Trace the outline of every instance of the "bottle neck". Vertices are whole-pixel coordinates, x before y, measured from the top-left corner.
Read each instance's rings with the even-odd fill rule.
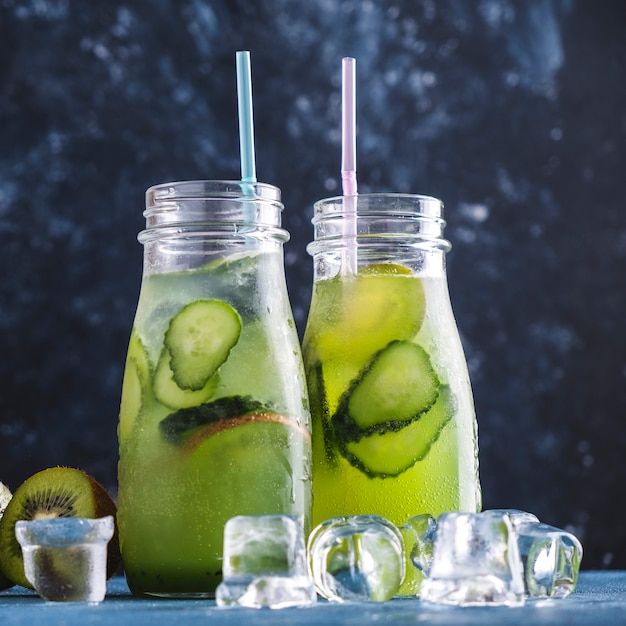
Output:
[[[161,184],[149,188],[146,193],[146,229],[139,233],[138,239],[144,246],[144,273],[159,273],[198,268],[220,257],[238,254],[253,254],[262,251],[276,251],[282,253],[282,244],[290,239],[288,232],[281,227],[283,205],[280,200],[280,190],[274,186],[261,183],[245,183],[238,181],[183,181]]]
[[[445,225],[442,202],[436,198],[407,194],[365,194],[352,197],[339,197],[322,200],[315,204],[313,221],[314,229],[314,240],[306,249],[314,257],[314,280],[330,278],[339,274],[346,275],[354,274],[369,265],[387,263],[401,265],[420,275],[445,276],[445,255],[452,246],[443,236]]]

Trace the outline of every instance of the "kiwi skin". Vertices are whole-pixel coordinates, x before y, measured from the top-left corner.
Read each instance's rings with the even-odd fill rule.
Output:
[[[15,526],[18,520],[47,519],[58,517],[76,517],[93,519],[110,515],[116,517],[116,505],[104,487],[94,478],[81,470],[67,467],[54,467],[40,471],[24,481],[14,493],[0,521],[0,565],[1,573],[14,583],[32,589],[32,585],[25,576],[21,548],[15,536]],[[117,570],[121,562],[117,525],[114,534],[108,545],[107,560],[107,577],[111,577]]]
[[[0,591],[8,589],[14,586],[15,584],[5,576],[0,571]]]

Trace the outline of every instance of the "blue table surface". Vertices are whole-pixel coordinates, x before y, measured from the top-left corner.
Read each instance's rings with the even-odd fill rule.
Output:
[[[213,600],[175,600],[135,598],[129,592],[123,577],[115,577],[108,582],[106,599],[101,603],[92,605],[77,603],[46,603],[33,592],[19,587],[0,592],[0,626],[44,624],[69,626],[84,625],[132,624],[136,626],[182,625],[202,624],[225,626],[245,624],[249,626],[331,626],[336,624],[362,626],[386,624],[475,625],[487,626],[491,624],[520,625],[564,624],[571,625],[582,624],[605,625],[626,624],[626,571],[581,571],[576,591],[566,599],[527,601],[523,607],[451,607],[426,604],[415,598],[394,600],[384,603],[333,603],[322,601],[311,607],[276,610],[264,609],[218,608]]]

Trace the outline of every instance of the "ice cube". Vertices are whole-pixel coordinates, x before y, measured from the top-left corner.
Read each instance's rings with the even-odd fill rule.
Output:
[[[313,604],[317,598],[312,580],[308,572],[302,519],[296,516],[274,515],[238,516],[231,519],[225,524],[223,558],[223,579],[216,591],[217,606],[241,606],[253,608],[269,607],[274,609]]]
[[[500,605],[515,606],[523,604],[525,598],[521,559],[518,552],[517,537],[509,515],[500,511],[487,511],[482,513],[443,513],[438,519],[430,576],[422,582],[420,594],[423,601],[458,605]]]
[[[355,600],[364,601],[386,601],[398,593],[405,571],[403,538],[397,527],[384,518],[376,515],[363,515],[332,518],[318,525],[310,535],[308,544],[309,566],[318,593],[328,600],[339,601]]]
[[[528,512],[518,509],[493,509],[488,512],[495,513],[504,513],[508,515],[516,528],[520,523],[533,522],[539,522],[537,516],[532,513]]]
[[[564,530],[542,523],[530,521],[515,524],[518,537],[518,546],[524,569],[524,579],[527,593],[530,597],[541,598],[563,598],[571,594],[575,589],[583,551],[580,541],[572,534]]]
[[[26,521],[18,521],[15,528],[16,536],[22,548],[25,575],[40,596],[48,601],[85,602],[96,603],[104,600],[106,589],[107,545],[114,532],[114,521],[112,515],[96,519],[74,518],[57,518]]]
[[[409,518],[399,529],[404,540],[406,573],[398,595],[418,595],[422,580],[429,575],[432,563],[434,542],[437,528],[437,523],[434,517],[429,514],[420,514]]]
[[[543,598],[547,597],[560,598],[570,595],[575,588],[582,555],[582,545],[576,537],[566,531],[540,522],[534,514],[514,509],[501,510],[508,513],[512,520],[518,535],[518,546],[524,569],[524,578],[526,593],[531,597]]]

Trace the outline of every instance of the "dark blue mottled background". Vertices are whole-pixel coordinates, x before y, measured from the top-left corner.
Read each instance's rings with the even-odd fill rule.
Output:
[[[340,59],[347,54],[358,58],[358,158],[360,190],[420,192],[441,197],[447,205],[450,292],[470,367],[480,428],[481,470],[485,507],[523,507],[553,524],[574,529],[586,548],[584,567],[626,567],[626,523],[619,521],[626,477],[626,185],[626,4],[619,0],[438,0],[150,0],[0,0],[0,372],[0,479],[14,488],[28,475],[48,465],[65,464],[85,468],[114,490],[116,478],[116,422],[123,363],[140,283],[142,251],[137,241],[146,186],[175,179],[236,178],[239,173],[234,58],[236,49],[252,50],[258,179],[282,187],[291,242],[286,246],[286,272],[298,328],[303,330],[311,289],[311,262],[304,249],[311,237],[312,201],[339,192]]]

